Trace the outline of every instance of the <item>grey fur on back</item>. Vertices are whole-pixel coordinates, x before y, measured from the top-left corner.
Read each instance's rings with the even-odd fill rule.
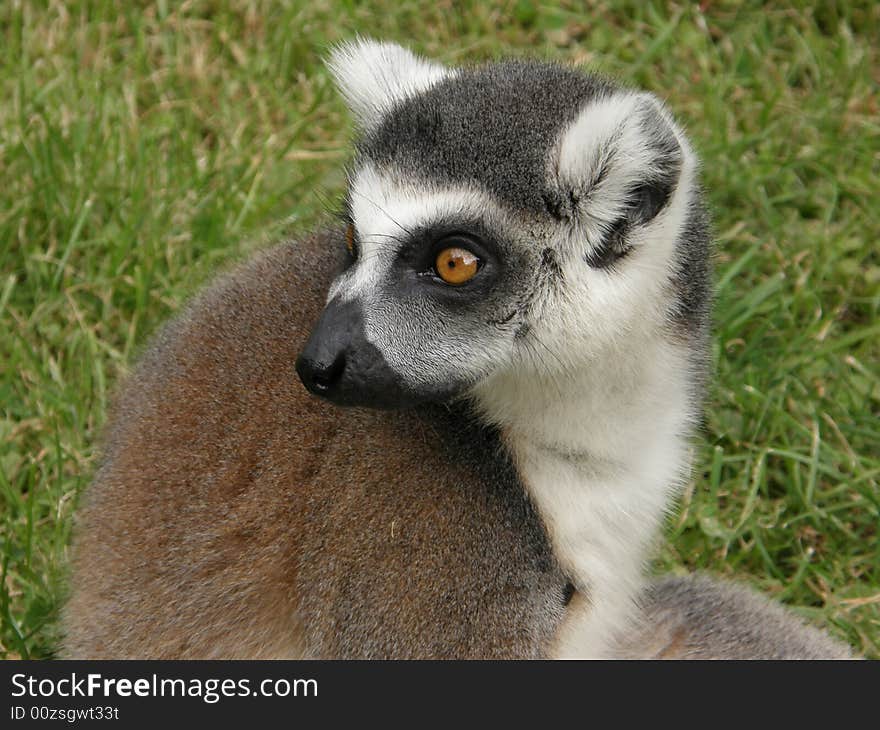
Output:
[[[674,659],[788,660],[795,659],[853,659],[849,648],[833,639],[827,634],[804,622],[793,613],[744,586],[698,574],[685,577],[665,577],[652,584],[642,597],[642,613],[639,624],[618,645],[615,652],[617,658]]]

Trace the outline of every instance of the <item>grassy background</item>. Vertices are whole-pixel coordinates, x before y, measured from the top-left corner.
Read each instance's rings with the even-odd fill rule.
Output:
[[[531,55],[587,64],[661,94],[688,129],[701,155],[718,234],[717,373],[694,479],[657,564],[665,571],[700,568],[745,579],[821,623],[870,656],[880,656],[880,489],[880,253],[880,114],[878,110],[880,6],[875,3],[730,3],[496,2],[314,0],[287,4],[240,0],[146,3],[6,0],[0,4],[0,438],[0,655],[51,657],[73,504],[90,477],[108,395],[147,336],[215,269],[284,234],[313,226],[342,185],[348,138],[347,117],[319,61],[329,43],[360,33],[398,40],[450,63],[509,55]]]

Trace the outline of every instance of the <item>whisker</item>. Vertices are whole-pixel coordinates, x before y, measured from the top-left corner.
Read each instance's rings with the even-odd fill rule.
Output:
[[[359,195],[385,215],[396,225],[410,236],[414,236],[413,232],[404,226],[391,216],[385,209],[362,192],[353,189],[353,192]]]

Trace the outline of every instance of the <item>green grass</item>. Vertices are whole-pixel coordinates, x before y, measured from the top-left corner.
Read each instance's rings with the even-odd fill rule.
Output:
[[[717,371],[693,480],[657,565],[664,570],[705,569],[746,580],[822,623],[869,656],[880,656],[880,368],[880,199],[879,6],[875,3],[707,3],[704,14],[692,3],[529,2],[317,1],[287,4],[242,0],[146,3],[8,0],[0,5],[0,505],[0,654],[11,658],[52,656],[74,503],[90,476],[107,399],[142,343],[213,271],[281,235],[313,226],[341,187],[348,146],[347,117],[319,60],[330,43],[359,33],[399,40],[448,63],[519,54],[586,63],[662,95],[686,126],[701,154],[718,236]]]

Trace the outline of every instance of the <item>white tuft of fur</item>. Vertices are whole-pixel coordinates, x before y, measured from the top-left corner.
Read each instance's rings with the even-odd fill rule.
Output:
[[[661,102],[651,94],[630,92],[600,98],[586,105],[574,122],[570,124],[557,141],[555,154],[551,155],[550,183],[563,190],[572,191],[580,203],[573,216],[573,233],[579,244],[594,245],[605,237],[608,226],[621,217],[628,202],[628,193],[634,186],[659,174],[651,146],[645,143],[641,121],[653,116],[665,122],[676,137],[682,152],[683,163],[692,179],[696,163],[696,158],[687,140]],[[658,253],[668,255],[668,250]]]
[[[364,128],[371,127],[398,102],[410,96],[423,92],[453,73],[450,69],[417,56],[410,51],[396,44],[360,38],[354,41],[341,44],[334,48],[327,62],[328,67],[335,79],[339,89],[359,124]]]

